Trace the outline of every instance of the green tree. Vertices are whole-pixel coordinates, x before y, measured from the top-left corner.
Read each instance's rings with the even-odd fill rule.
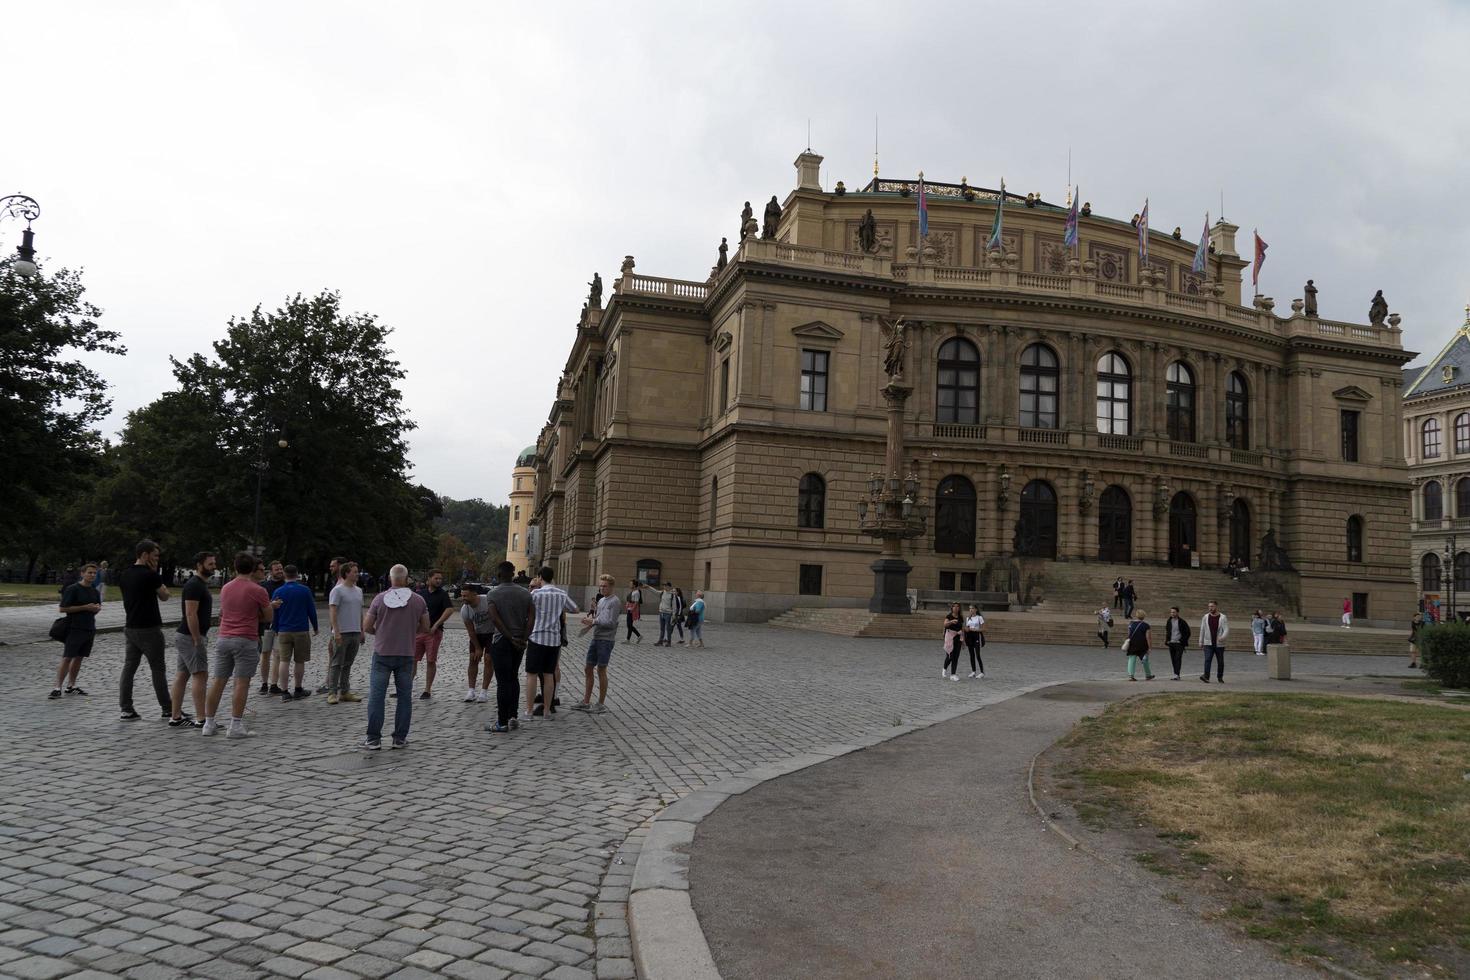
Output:
[[[85,299],[80,273],[65,269],[25,278],[0,261],[0,456],[7,468],[6,504],[0,508],[0,554],[27,556],[33,566],[40,553],[69,546],[57,536],[56,515],[66,507],[66,500],[98,475],[103,442],[94,427],[110,408],[104,379],[77,357],[83,353],[125,354],[116,332],[99,327],[100,310]]]
[[[461,539],[478,557],[497,550],[503,554],[509,527],[509,506],[490,504],[479,498],[464,500],[441,497],[442,517],[436,521],[436,530],[442,533],[449,533]]]

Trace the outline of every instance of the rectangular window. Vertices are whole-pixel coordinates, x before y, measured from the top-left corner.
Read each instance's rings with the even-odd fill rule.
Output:
[[[513,533],[512,538],[512,547],[511,549],[512,553],[519,553],[520,546],[519,543],[519,533]]]
[[[722,414],[729,408],[729,362],[728,358],[721,361],[720,376],[720,392],[719,413]]]
[[[1352,594],[1352,614],[1355,619],[1365,619],[1368,615],[1368,593],[1356,592]]]
[[[1359,440],[1358,433],[1360,413],[1355,410],[1340,410],[1341,453],[1343,461],[1357,462],[1359,458]]]
[[[941,571],[939,574],[939,591],[954,591],[956,575],[954,571]]]
[[[822,595],[822,565],[801,564],[799,568],[799,595]]]
[[[976,572],[962,572],[960,575],[960,591],[969,592],[974,592],[976,589]]]
[[[520,520],[520,505],[515,505],[514,510],[513,518],[516,522]]]
[[[707,561],[704,564],[704,581],[703,588],[707,593],[711,588],[711,562]]]
[[[827,393],[829,353],[824,351],[803,350],[801,352],[801,383],[799,408],[808,411],[825,412],[827,408]]]

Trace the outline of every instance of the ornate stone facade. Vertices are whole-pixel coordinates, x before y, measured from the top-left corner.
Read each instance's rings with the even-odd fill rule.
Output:
[[[932,512],[930,533],[904,546],[914,588],[974,588],[1043,570],[1051,560],[1225,565],[1234,554],[1255,566],[1269,529],[1296,567],[1287,587],[1308,617],[1335,620],[1344,594],[1357,594],[1369,619],[1406,621],[1414,603],[1403,526],[1409,508],[1397,385],[1406,360],[1397,329],[1273,315],[1269,299],[1243,307],[1235,225],[1215,224],[1208,270],[1191,286],[1184,280],[1195,246],[1155,233],[1149,247],[1155,263],[1139,272],[1134,227],[1096,214],[1081,219],[1079,249],[1056,260],[1066,212],[1055,205],[1006,202],[1003,253],[985,251],[998,195],[978,187],[972,202],[955,185],[929,184],[930,227],[953,234],[944,261],[917,261],[915,198],[890,179],[840,196],[818,188],[814,153],[798,157],[799,186],[786,197],[776,240],[745,240],[720,272],[703,283],[636,275],[628,264],[604,310],[593,310],[573,340],[562,383],[538,442],[536,515],[547,559],[560,565],[560,580],[585,589],[605,570],[623,583],[639,574],[706,590],[711,619],[761,620],[797,604],[866,605],[878,544],[860,532],[857,506],[885,454],[880,317],[906,319],[910,341],[905,442]],[[869,207],[893,246],[864,255],[855,247],[856,223]]]

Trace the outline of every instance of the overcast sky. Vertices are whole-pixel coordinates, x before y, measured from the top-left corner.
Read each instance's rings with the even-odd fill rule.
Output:
[[[4,62],[8,101],[0,193],[25,192],[42,202],[37,247],[49,264],[84,268],[88,291],[130,352],[101,362],[116,402],[104,432],[173,384],[167,358],[208,349],[231,317],[297,292],[340,289],[347,310],[374,312],[390,325],[404,367],[415,477],[445,495],[505,501],[513,458],[544,423],[592,272],[610,284],[625,253],[647,274],[703,280],[722,235],[735,236],[740,205],[794,188],[793,160],[807,142],[825,157],[823,184],[860,186],[871,174],[876,115],[883,173],[989,185],[1064,199],[1070,146],[1073,178],[1099,214],[1128,218],[1150,197],[1153,227],[1196,233],[1207,209],[1243,227],[1238,249],[1247,256],[1252,226],[1271,244],[1261,287],[1285,311],[1307,277],[1316,279],[1323,317],[1363,320],[1376,287],[1404,318],[1405,346],[1432,355],[1463,320],[1470,295],[1470,57],[1470,6],[1440,2],[999,4],[740,3],[228,2],[50,1],[8,5]],[[3,223],[0,244],[13,249],[21,228]]]

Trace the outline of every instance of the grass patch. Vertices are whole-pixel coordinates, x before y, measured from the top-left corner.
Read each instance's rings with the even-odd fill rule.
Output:
[[[1167,695],[1123,701],[1067,737],[1071,766],[1056,775],[1075,784],[1076,804],[1096,814],[1118,809],[1155,829],[1159,843],[1176,848],[1176,867],[1227,868],[1238,893],[1226,912],[1252,935],[1281,944],[1290,952],[1324,948],[1346,950],[1371,963],[1420,964],[1440,973],[1465,969],[1470,945],[1470,832],[1470,712],[1418,702],[1400,702],[1294,695],[1219,696]],[[1164,875],[1170,872],[1158,853],[1138,855],[1139,864]]]
[[[55,584],[9,583],[0,585],[0,606],[34,605],[46,603],[59,604],[60,592]]]

